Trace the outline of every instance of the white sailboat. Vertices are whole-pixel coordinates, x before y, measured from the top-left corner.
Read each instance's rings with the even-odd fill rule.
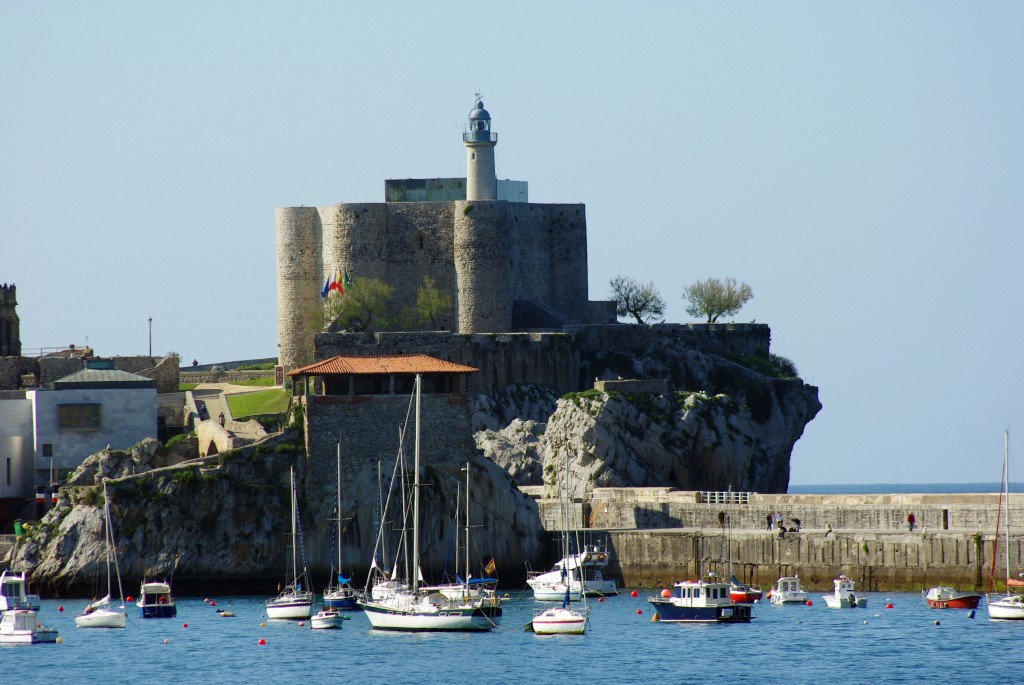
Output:
[[[267,617],[273,619],[284,619],[303,620],[308,619],[312,616],[313,592],[308,588],[309,582],[309,576],[304,559],[301,575],[299,571],[298,559],[301,534],[299,530],[294,466],[290,470],[291,506],[291,534],[293,557],[291,581],[277,597],[266,601],[266,609]]]
[[[421,376],[417,373],[415,381],[415,433],[412,532],[412,578],[408,589],[396,588],[392,594],[379,600],[373,597],[359,601],[373,629],[412,631],[489,631],[498,626],[502,612],[500,602],[492,591],[475,600],[453,600],[440,593],[421,586],[419,574],[420,562],[419,544],[420,482],[420,430]]]
[[[561,580],[564,593],[561,606],[536,611],[530,625],[527,628],[540,635],[562,634],[577,634],[581,635],[585,633],[588,620],[588,611],[585,607],[585,597],[579,577],[574,577],[574,573],[580,573],[579,568],[570,568],[567,563],[562,570],[563,576]],[[562,541],[563,551],[562,560],[570,559],[569,529],[570,501],[568,479],[568,451],[565,452],[565,460],[562,499],[562,510],[563,530]],[[580,612],[571,607],[575,587],[579,587],[578,596],[584,603],[584,611]]]
[[[336,551],[336,556],[332,561],[331,575],[328,586],[323,593],[323,604],[325,609],[338,610],[351,610],[358,609],[356,591],[350,586],[350,578],[344,576],[342,569],[342,543],[341,488],[341,451],[339,442],[337,452],[336,525],[334,544]],[[335,559],[338,564],[334,566]]]
[[[106,595],[101,599],[90,603],[80,615],[75,618],[76,626],[82,628],[125,628],[126,622],[126,608],[114,541],[106,481],[103,484],[104,506],[104,519],[106,558],[106,578],[107,582]],[[113,589],[112,585],[111,562],[112,557],[114,571],[116,576],[118,592],[118,601],[113,601],[111,594]]]
[[[1018,580],[1010,578],[1009,529],[1009,474],[1008,470],[1009,454],[1008,429],[1004,434],[1004,455],[1001,494],[1003,496],[1004,514],[1006,520],[1005,533],[1006,563],[1006,595],[1002,596],[994,594],[987,595],[987,605],[989,618],[995,620],[1024,620],[1024,595],[1011,593],[1010,589],[1012,584],[1020,585]]]

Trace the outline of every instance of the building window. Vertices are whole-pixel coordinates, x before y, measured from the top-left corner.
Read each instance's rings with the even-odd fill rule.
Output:
[[[44,443],[42,446],[42,457],[53,457],[53,445],[49,443]]]
[[[58,429],[101,429],[101,406],[97,404],[67,404],[58,406]]]

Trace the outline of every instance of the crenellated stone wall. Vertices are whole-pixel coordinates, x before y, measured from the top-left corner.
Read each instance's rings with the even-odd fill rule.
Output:
[[[0,357],[0,390],[10,390],[19,388],[21,375],[35,374],[38,386],[44,386],[86,368],[87,361],[80,357]],[[135,356],[123,357],[119,356],[110,358],[115,369],[147,377],[156,381],[158,394],[177,392],[179,387],[179,359],[175,356],[160,357],[148,356]]]

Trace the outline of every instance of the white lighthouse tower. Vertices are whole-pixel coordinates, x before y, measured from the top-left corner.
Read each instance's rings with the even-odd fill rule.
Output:
[[[477,200],[497,200],[497,181],[496,177],[494,151],[497,141],[497,134],[491,131],[491,118],[478,94],[474,108],[469,115],[468,129],[463,135],[464,144],[467,149],[467,178],[466,199],[470,201]]]

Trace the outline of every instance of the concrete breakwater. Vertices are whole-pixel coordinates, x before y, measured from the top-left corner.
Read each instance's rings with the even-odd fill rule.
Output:
[[[696,493],[651,489],[597,489],[592,498],[571,504],[570,518],[588,538],[606,539],[613,557],[608,572],[633,587],[666,587],[676,580],[697,577],[702,570],[726,576],[730,558],[735,577],[767,588],[780,576],[798,574],[809,589],[831,590],[831,580],[842,573],[855,580],[859,588],[874,591],[914,591],[941,584],[976,590],[987,589],[991,574],[1002,588],[1008,552],[1013,575],[1024,569],[1024,496],[1011,494],[1009,523],[1011,531],[1009,551],[1004,541],[1005,514],[1001,514],[997,553],[993,555],[999,497],[995,494],[933,495],[759,495],[751,493]],[[537,501],[546,529],[553,532],[560,528],[560,504],[555,500]],[[787,529],[800,520],[800,532],[767,531],[767,515],[781,512]],[[917,522],[912,533],[905,518],[913,511]]]

